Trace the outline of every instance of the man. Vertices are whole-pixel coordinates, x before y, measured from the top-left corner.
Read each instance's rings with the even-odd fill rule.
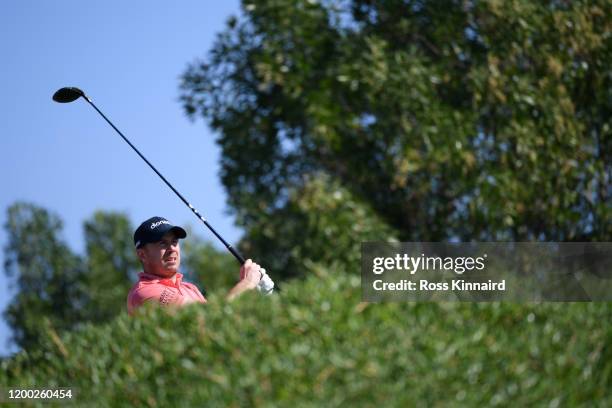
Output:
[[[187,236],[186,232],[183,228],[173,225],[163,217],[152,217],[141,224],[134,233],[134,241],[137,255],[143,267],[143,272],[139,274],[139,280],[130,290],[127,299],[128,312],[131,316],[137,308],[148,301],[158,303],[162,305],[184,305],[195,302],[204,303],[208,302],[195,285],[183,281],[183,276],[179,271],[181,255],[179,241]],[[240,270],[240,280],[228,293],[228,299],[232,299],[244,292],[256,288],[265,272],[262,272],[260,266],[248,259]]]

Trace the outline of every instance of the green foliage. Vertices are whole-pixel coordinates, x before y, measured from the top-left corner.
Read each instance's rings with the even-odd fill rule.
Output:
[[[140,263],[136,257],[132,238],[134,229],[125,214],[98,211],[88,220],[84,224],[87,260],[87,270],[83,280],[83,288],[87,297],[87,303],[84,312],[85,320],[96,322],[106,321],[124,311],[126,306],[126,297],[132,282],[136,280],[136,272],[140,267]]]
[[[612,6],[605,0],[456,2],[452,1],[261,1],[243,1],[243,15],[230,21],[205,61],[197,61],[186,70],[181,86],[186,113],[204,116],[219,133],[218,142],[223,151],[221,176],[239,223],[250,231],[246,239],[254,253],[271,253],[266,242],[296,242],[300,239],[298,228],[275,228],[275,234],[259,231],[269,224],[293,223],[291,193],[303,187],[303,179],[323,172],[375,212],[378,218],[397,230],[402,241],[485,240],[516,240],[586,241],[612,239],[611,175],[612,127],[611,39]],[[295,264],[288,257],[279,269],[293,269]],[[328,219],[331,230],[341,228]]]
[[[359,278],[347,274],[286,284],[282,296],[262,297],[252,293],[228,304],[215,295],[210,304],[168,310],[150,309],[134,319],[123,315],[111,323],[58,336],[49,325],[40,349],[22,353],[1,363],[0,386],[25,388],[72,387],[79,406],[376,406],[510,406],[610,406],[610,376],[612,372],[611,326],[603,323],[612,318],[610,303],[542,304],[522,305],[514,304],[420,303],[372,304],[360,303]]]
[[[198,285],[201,290],[204,289],[209,295],[215,293],[220,295],[227,293],[228,290],[235,285],[239,278],[240,265],[230,253],[224,249],[217,249],[211,242],[202,240],[194,233],[190,229],[187,239],[181,242],[181,269],[189,281]]]
[[[53,326],[61,330],[72,328],[81,318],[80,307],[84,304],[83,293],[79,284],[84,275],[82,259],[72,252],[65,242],[59,237],[62,227],[61,219],[46,210],[30,204],[17,202],[7,209],[7,220],[4,227],[7,233],[8,242],[5,248],[5,271],[8,277],[14,281],[19,290],[14,300],[9,304],[4,314],[8,324],[13,330],[13,340],[21,347],[28,348],[36,344],[42,332],[42,320],[45,315]]]
[[[292,190],[285,206],[273,213],[269,219],[262,219],[261,223],[255,223],[247,232],[241,248],[244,253],[257,253],[258,261],[270,270],[272,276],[292,277],[305,272],[313,272],[314,265],[334,265],[334,269],[342,268],[355,271],[360,269],[360,242],[377,240],[390,241],[396,240],[397,233],[387,226],[368,205],[325,174],[318,174],[311,177],[305,177],[301,186]]]
[[[86,256],[82,257],[74,253],[60,237],[62,230],[62,223],[59,217],[42,208],[26,203],[15,203],[8,209],[5,229],[10,240],[5,249],[5,273],[16,282],[18,293],[8,306],[5,317],[12,330],[15,343],[26,350],[35,346],[44,332],[46,323],[60,331],[73,329],[86,322],[101,322],[109,320],[125,310],[126,296],[137,264],[131,239],[133,230],[127,217],[122,214],[98,212],[84,224],[86,247]]]

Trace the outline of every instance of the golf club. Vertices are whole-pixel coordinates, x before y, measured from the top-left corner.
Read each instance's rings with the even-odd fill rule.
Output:
[[[122,133],[98,108],[84,92],[78,88],[74,87],[65,87],[56,91],[52,98],[55,101],[61,103],[67,103],[75,101],[80,97],[84,98],[106,121],[123,139],[149,166],[164,182],[180,199],[204,224],[224,245],[239,262],[241,265],[246,262],[242,255],[219,235],[216,231],[207,221],[166,179],[144,156]],[[275,289],[279,290],[278,285]]]

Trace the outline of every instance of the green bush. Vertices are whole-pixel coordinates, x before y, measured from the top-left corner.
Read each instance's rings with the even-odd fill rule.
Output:
[[[611,406],[612,352],[611,308],[609,303],[542,304],[410,303],[378,304],[360,303],[360,278],[341,273],[286,283],[282,294],[268,298],[249,293],[231,304],[214,295],[207,306],[196,305],[177,310],[147,309],[138,317],[121,316],[107,325],[86,327],[59,335],[49,326],[38,349],[21,353],[1,363],[0,387],[72,387],[78,405],[113,406],[399,406],[484,405]]]

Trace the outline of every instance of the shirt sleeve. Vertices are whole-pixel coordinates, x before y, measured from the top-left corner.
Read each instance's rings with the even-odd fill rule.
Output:
[[[178,299],[178,293],[170,288],[162,285],[144,285],[138,287],[129,294],[128,301],[128,312],[132,315],[136,308],[149,301],[157,303],[163,306],[177,303]]]
[[[207,303],[207,300],[197,286],[191,283],[185,282],[184,285],[189,289],[190,289],[193,295],[198,302],[203,303]]]

